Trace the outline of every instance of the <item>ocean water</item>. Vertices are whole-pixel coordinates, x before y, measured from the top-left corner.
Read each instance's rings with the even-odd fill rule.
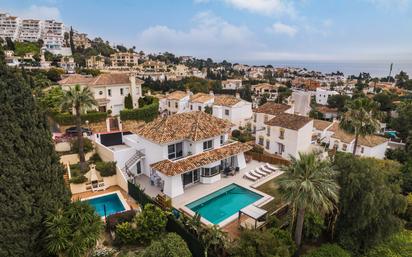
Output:
[[[370,73],[372,77],[385,77],[389,75],[390,66],[391,62],[389,61],[385,62],[381,61],[377,62],[318,62],[296,61],[274,61],[265,63],[264,65],[270,64],[275,67],[292,67],[305,68],[309,70],[319,71],[323,73],[329,73],[339,71],[343,72],[345,76],[354,75],[358,75],[362,72],[366,72]],[[399,73],[402,70],[408,73],[412,78],[412,59],[411,61],[393,62],[392,76]],[[258,65],[257,63],[253,63],[254,65]]]

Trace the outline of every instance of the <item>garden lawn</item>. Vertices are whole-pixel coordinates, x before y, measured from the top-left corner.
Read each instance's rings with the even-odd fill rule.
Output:
[[[257,187],[256,189],[269,195],[270,195],[275,198],[274,199],[268,203],[261,207],[271,213],[275,211],[280,208],[283,204],[281,198],[281,197],[278,191],[278,186],[277,182],[278,180],[282,175],[279,176]]]

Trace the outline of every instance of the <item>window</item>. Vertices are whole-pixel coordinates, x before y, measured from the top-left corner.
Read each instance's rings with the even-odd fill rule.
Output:
[[[168,103],[168,107],[171,107],[171,104],[169,100]]]
[[[198,110],[201,111],[201,106],[198,106]]]
[[[266,149],[269,149],[270,147],[270,141],[268,140],[266,140]]]
[[[123,89],[124,88],[120,88],[120,95],[123,95],[124,94]]]
[[[253,116],[254,122],[258,121],[257,120],[257,115],[255,113]]]
[[[283,144],[279,143],[278,144],[278,153],[281,154],[285,151],[284,146]]]
[[[181,158],[183,155],[183,145],[181,141],[180,143],[179,143],[168,145],[168,159],[174,159]]]
[[[264,141],[263,137],[259,137],[258,144],[263,146],[264,145]]]
[[[205,177],[209,177],[214,176],[220,173],[220,171],[219,166],[214,166],[216,167],[208,168],[202,168],[202,176]]]
[[[347,150],[347,145],[345,144],[343,144],[342,150],[345,151]]]
[[[103,91],[99,91],[99,95],[102,95],[103,93]]]
[[[108,89],[108,96],[111,96],[111,89]]]
[[[222,134],[220,137],[220,144],[223,145],[224,141],[224,137]]]
[[[178,103],[176,101],[175,106],[175,108],[178,108]]]
[[[267,122],[268,120],[268,116],[266,114],[264,117],[264,122]]]
[[[229,110],[227,108],[225,111],[225,115],[229,116],[227,115],[229,115]]]
[[[267,137],[268,136],[270,136],[270,127],[268,126],[266,130]]]
[[[364,147],[361,147],[361,153],[364,153]]]
[[[203,150],[206,151],[204,150],[209,150],[213,148],[213,140],[207,140],[209,141],[204,141],[203,144]]]
[[[282,128],[280,128],[280,133],[279,137],[280,139],[284,139],[285,130]]]
[[[193,105],[190,105],[190,110],[193,110]]]
[[[255,134],[256,132],[256,126],[254,124],[252,132]]]

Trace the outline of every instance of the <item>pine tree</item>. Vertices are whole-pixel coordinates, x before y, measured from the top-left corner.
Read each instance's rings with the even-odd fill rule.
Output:
[[[69,203],[69,194],[64,184],[63,175],[64,170],[54,149],[46,120],[44,115],[37,106],[28,84],[22,77],[20,71],[9,69],[0,61],[0,204],[0,256],[23,256],[27,257],[38,256],[45,256],[43,239],[45,230],[44,221],[46,216]]]

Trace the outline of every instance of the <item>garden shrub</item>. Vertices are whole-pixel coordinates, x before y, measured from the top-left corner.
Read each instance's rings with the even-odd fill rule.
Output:
[[[91,140],[87,138],[83,138],[83,142],[84,148],[83,146],[84,152],[84,153],[88,153],[92,151],[93,151],[94,147],[92,142]],[[73,152],[78,154],[79,153],[79,149],[78,142],[77,138],[75,138],[71,140],[71,148]]]
[[[133,103],[132,98],[130,92],[124,99],[124,103],[125,109],[133,109]]]
[[[323,245],[315,250],[314,250],[308,254],[304,255],[304,257],[351,257],[350,253],[345,250],[338,245],[336,244],[325,244]]]
[[[281,245],[288,248],[288,252],[290,253],[294,253],[297,250],[296,245],[291,236],[290,232],[284,230],[279,228],[273,228],[269,229],[270,234],[271,233],[279,240]]]
[[[137,241],[138,237],[138,233],[136,228],[129,222],[122,222],[124,223],[117,224],[116,227],[116,236],[115,238],[116,244],[121,245],[126,245],[135,244]]]
[[[309,213],[305,215],[304,222],[304,228],[303,230],[304,234],[304,238],[308,240],[315,241],[320,237],[326,227],[324,223],[324,219],[321,215],[317,214]]]
[[[90,256],[93,257],[113,257],[116,252],[115,250],[107,248],[96,248],[92,253]]]
[[[135,217],[135,221],[138,229],[139,239],[143,242],[149,242],[154,239],[158,238],[161,234],[165,232],[167,221],[167,217],[165,213],[158,207],[152,204],[146,204],[141,214]]]
[[[87,121],[90,123],[95,123],[99,122],[104,121],[107,119],[108,114],[105,112],[90,111],[90,112],[81,115],[81,120],[83,125]],[[76,117],[70,113],[53,113],[52,116],[55,122],[56,122],[61,125],[74,125],[76,122]]]
[[[90,157],[88,161],[90,162],[88,163],[92,163],[96,164],[97,162],[101,162],[102,160],[97,152],[95,153]]]
[[[116,174],[116,162],[97,162],[96,165],[96,170],[98,170],[99,171],[101,176],[103,177],[107,177],[112,176]]]
[[[77,175],[82,175],[81,171],[80,170],[80,164],[78,163],[74,164],[72,164],[70,165],[70,169],[72,177],[79,176]],[[83,174],[90,170],[90,169],[89,165],[86,165],[85,170],[84,169]]]
[[[233,136],[231,137],[238,138],[239,138],[241,134],[240,130],[235,129],[236,130],[233,130],[231,135]]]
[[[174,233],[169,233],[157,241],[153,241],[145,250],[140,253],[137,257],[163,257],[167,256],[174,257],[191,257],[192,255],[188,248],[186,242],[178,235]]]
[[[125,109],[121,111],[120,112],[120,116],[121,120],[142,120],[148,122],[153,120],[157,117],[158,113],[159,103],[157,99],[155,99],[153,103],[142,107],[137,109]]]
[[[117,225],[121,223],[127,222],[131,222],[136,215],[137,211],[132,209],[133,210],[129,210],[118,213],[113,214],[107,217],[106,222],[106,228],[110,230],[115,230]]]
[[[83,175],[79,175],[81,176],[72,177],[69,181],[70,183],[77,184],[81,184],[86,182],[87,180],[87,178]]]
[[[371,249],[365,256],[368,257],[395,257],[412,256],[412,231],[405,230],[397,234],[396,234],[387,240]]]

